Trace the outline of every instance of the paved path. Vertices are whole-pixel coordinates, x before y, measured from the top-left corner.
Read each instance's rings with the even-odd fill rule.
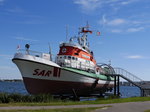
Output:
[[[148,102],[134,102],[126,103],[112,104],[113,105],[109,104],[113,107],[108,107],[104,108],[94,111],[95,112],[144,112],[145,110],[149,110],[150,108],[150,101],[146,101]]]
[[[112,107],[107,107],[100,109],[94,111],[97,112],[144,112],[146,110],[150,109],[150,101],[145,101],[147,102],[136,102],[124,103],[108,104],[101,104],[85,105],[77,105],[61,106],[18,106],[4,107],[0,107],[0,110],[7,110],[24,109],[22,110],[27,109],[53,109],[68,108],[79,108],[94,107],[99,107],[110,106]]]

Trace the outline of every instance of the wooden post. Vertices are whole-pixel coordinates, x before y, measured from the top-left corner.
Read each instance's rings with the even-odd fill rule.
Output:
[[[145,92],[144,89],[140,88],[141,90],[141,97],[144,97],[145,96]]]
[[[145,97],[145,89],[143,89],[143,97]]]
[[[116,96],[116,76],[114,76],[114,96]]]
[[[117,79],[117,96],[121,95],[120,94],[120,87],[119,89],[120,85],[119,74],[117,77],[118,81]]]

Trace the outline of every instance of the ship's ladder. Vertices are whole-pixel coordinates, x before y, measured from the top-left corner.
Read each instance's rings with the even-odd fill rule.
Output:
[[[113,73],[110,74],[108,73],[104,75],[108,75],[116,77],[120,77],[124,79],[134,85],[140,88],[141,90],[141,96],[150,96],[150,83],[149,83],[145,81],[133,74],[124,69],[120,68],[116,67],[118,68],[113,68],[115,72],[112,74]]]
[[[124,69],[120,68],[116,67],[118,68],[114,68],[115,74],[113,75],[118,75],[122,78],[126,80],[136,86],[140,88],[142,88],[143,82],[144,84],[144,80],[143,80],[135,75],[131,73]]]

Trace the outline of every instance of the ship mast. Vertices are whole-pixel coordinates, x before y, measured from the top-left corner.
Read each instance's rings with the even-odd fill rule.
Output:
[[[68,25],[66,25],[66,43],[68,40]]]
[[[93,33],[91,32],[93,31],[89,30],[89,26],[87,22],[87,25],[85,27],[81,27],[80,30],[79,34],[84,34],[80,37],[78,37],[78,41],[79,45],[80,45],[84,48],[88,48],[89,47],[89,43],[87,41],[87,33]]]

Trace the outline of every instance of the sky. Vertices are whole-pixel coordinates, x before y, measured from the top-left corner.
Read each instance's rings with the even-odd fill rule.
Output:
[[[90,42],[90,48],[94,53],[94,55],[98,63],[109,63],[110,59],[112,67],[119,67],[124,69],[134,74],[144,80],[150,81],[150,15],[150,0],[0,0],[0,72],[0,79],[21,79],[21,75],[18,69],[15,64],[11,61],[16,51],[17,46],[20,45],[21,49],[24,49],[24,45],[28,42],[31,46],[31,50],[37,51],[44,52],[48,53],[49,48],[48,44],[50,44],[52,49],[52,53],[56,55],[59,50],[59,46],[60,42],[66,41],[66,25],[68,28],[68,37],[72,37],[78,34],[79,27],[85,26],[88,20],[90,27],[93,32],[88,39]],[[98,36],[96,35],[96,31],[100,31],[102,35]]]

